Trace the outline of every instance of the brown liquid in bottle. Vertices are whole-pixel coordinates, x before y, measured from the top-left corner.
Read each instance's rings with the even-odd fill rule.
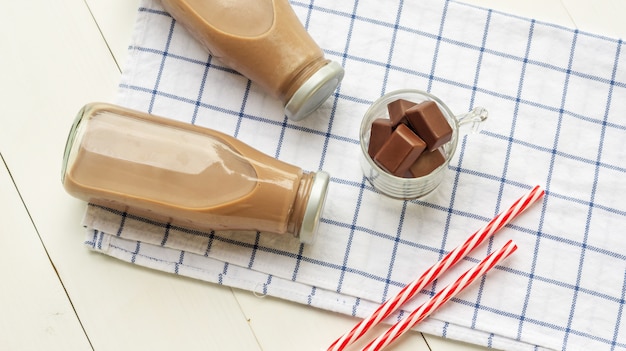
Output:
[[[224,63],[258,84],[285,104],[285,112],[291,119],[298,120],[304,118],[323,103],[333,92],[343,77],[344,72],[340,65],[324,58],[323,52],[306,31],[293,11],[287,0],[161,0],[164,8],[216,57]]]
[[[314,234],[326,193],[327,177],[323,172],[306,173],[297,167],[272,158],[227,135],[215,131],[141,113],[106,104],[89,104],[81,111],[68,141],[63,178],[63,184],[68,193],[83,200],[116,208],[150,218],[192,228],[223,230],[253,230],[299,235],[303,241],[309,241]]]

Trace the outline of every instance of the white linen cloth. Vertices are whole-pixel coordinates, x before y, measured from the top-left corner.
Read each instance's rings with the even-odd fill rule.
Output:
[[[545,186],[547,196],[405,307],[408,312],[509,238],[520,246],[515,254],[416,328],[421,331],[499,349],[626,350],[626,321],[622,320],[626,291],[626,241],[623,233],[626,222],[626,56],[624,42],[457,2],[438,0],[338,1],[332,0],[292,1],[294,10],[328,57],[343,64],[347,74],[336,93],[310,117],[297,123],[284,118],[281,103],[268,96],[257,86],[208,55],[161,7],[159,1],[142,0],[117,100],[117,104],[226,132],[270,155],[310,171],[322,169],[332,174],[328,199],[315,245],[300,245],[297,239],[268,234],[190,231],[90,205],[83,222],[88,229],[86,244],[94,250],[143,266],[270,295],[363,318],[534,185]],[[404,88],[422,89],[434,93],[460,114],[476,106],[485,106],[491,114],[480,133],[462,137],[443,183],[432,196],[418,201],[395,201],[379,194],[363,179],[358,162],[358,131],[361,118],[370,104],[385,92]],[[333,340],[321,340],[317,350]]]

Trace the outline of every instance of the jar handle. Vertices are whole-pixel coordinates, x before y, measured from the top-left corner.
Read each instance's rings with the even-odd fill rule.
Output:
[[[488,112],[486,108],[482,107],[476,107],[468,112],[455,116],[457,120],[459,127],[460,127],[466,124],[471,124],[471,133],[473,134],[478,132],[480,128],[481,123],[488,119]]]

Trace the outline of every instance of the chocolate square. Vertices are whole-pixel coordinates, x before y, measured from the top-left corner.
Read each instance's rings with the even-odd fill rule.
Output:
[[[395,127],[401,123],[405,122],[406,120],[405,114],[408,109],[416,105],[416,103],[406,100],[402,99],[398,99],[388,104],[387,107],[389,115],[389,119],[391,120],[393,126]]]
[[[452,129],[442,112],[434,101],[426,101],[409,108],[406,112],[406,118],[411,126],[426,143],[429,151],[434,151],[444,144],[450,141],[452,136]]]
[[[424,151],[418,158],[409,168],[405,176],[406,178],[421,177],[429,174],[433,171],[440,166],[445,163],[445,156],[441,148],[431,151]]]
[[[393,131],[391,120],[384,118],[380,118],[373,121],[371,126],[369,143],[368,148],[368,154],[373,158],[380,149],[391,135]]]
[[[400,124],[393,132],[390,137],[376,154],[374,159],[382,168],[395,175],[400,177],[404,176],[411,165],[416,161],[419,156],[426,148],[426,143],[409,128],[405,124]]]

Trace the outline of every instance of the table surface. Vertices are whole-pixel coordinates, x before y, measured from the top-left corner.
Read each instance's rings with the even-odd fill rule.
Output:
[[[85,231],[79,226],[86,204],[70,197],[63,191],[60,181],[62,152],[69,126],[79,108],[88,101],[113,101],[123,66],[139,0],[32,0],[5,2],[0,27],[0,94],[5,111],[0,116],[0,227],[0,275],[3,279],[0,297],[0,350],[166,350],[256,350],[319,349],[347,330],[358,321],[354,318],[268,297],[260,298],[251,293],[141,268],[89,251],[82,243]],[[626,2],[615,0],[584,1],[580,0],[467,0],[477,5],[613,37],[626,38]],[[413,332],[391,346],[390,350],[480,350],[484,348]]]

